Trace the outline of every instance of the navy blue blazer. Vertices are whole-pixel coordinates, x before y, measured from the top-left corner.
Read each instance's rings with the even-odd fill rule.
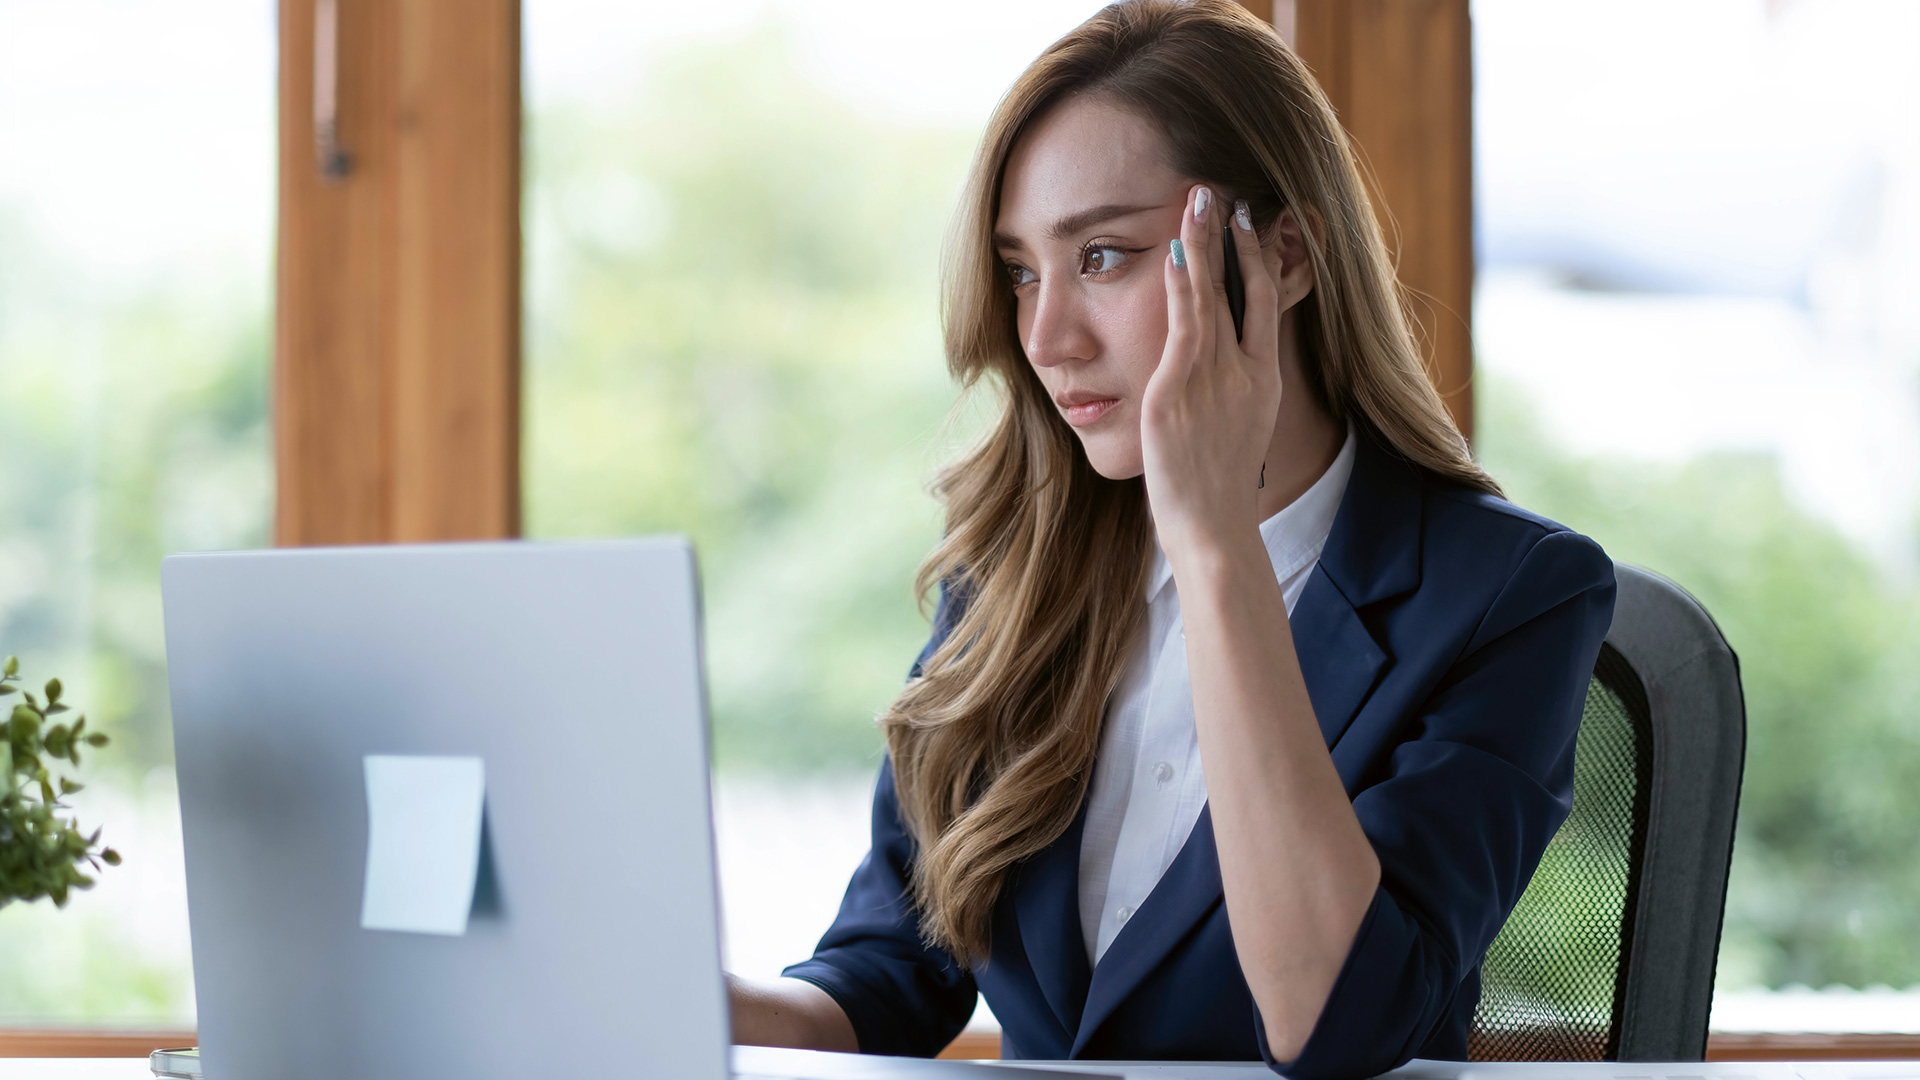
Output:
[[[1081,822],[1010,873],[991,920],[991,955],[970,972],[924,942],[905,887],[915,848],[899,816],[890,767],[882,765],[873,805],[871,847],[813,958],[784,972],[820,986],[845,1009],[864,1052],[932,1056],[964,1027],[980,990],[1003,1025],[1003,1053],[1027,1058],[1264,1060],[1285,1075],[1307,1079],[1375,1076],[1412,1058],[1464,1059],[1482,959],[1572,805],[1574,740],[1588,682],[1612,615],[1613,565],[1593,541],[1496,498],[1448,485],[1409,466],[1364,436],[1328,544],[1290,619],[1299,662],[1331,756],[1381,864],[1382,879],[1312,1036],[1294,1061],[1274,1062],[1233,947],[1210,816],[1204,809],[1182,851],[1094,968],[1083,947],[1077,893]],[[958,619],[953,599],[944,595],[925,659]]]

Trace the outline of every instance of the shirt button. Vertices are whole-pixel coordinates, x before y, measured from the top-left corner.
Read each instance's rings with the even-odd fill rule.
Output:
[[[1129,920],[1135,909],[1128,906],[1123,906],[1116,911],[1116,917],[1120,924],[1124,924]]]
[[[1152,773],[1158,784],[1164,785],[1170,781],[1174,773],[1173,767],[1167,761],[1160,761],[1153,766]]]

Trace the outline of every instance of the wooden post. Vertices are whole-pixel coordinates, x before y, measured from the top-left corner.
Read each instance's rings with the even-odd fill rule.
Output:
[[[1471,33],[1467,0],[1295,0],[1295,44],[1301,56],[1316,73],[1360,151],[1376,209],[1384,224],[1428,352],[1430,373],[1461,432],[1471,438],[1473,429],[1471,309],[1473,280]]]
[[[279,210],[274,405],[277,483],[276,542],[297,545],[508,537],[519,530],[520,186],[520,5],[518,0],[280,0]],[[322,140],[329,84],[344,172],[329,177]]]

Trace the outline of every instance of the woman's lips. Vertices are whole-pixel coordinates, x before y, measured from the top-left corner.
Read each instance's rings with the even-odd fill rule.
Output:
[[[1098,398],[1065,405],[1063,409],[1065,417],[1069,424],[1075,427],[1081,427],[1093,424],[1109,413],[1119,402],[1119,398]]]

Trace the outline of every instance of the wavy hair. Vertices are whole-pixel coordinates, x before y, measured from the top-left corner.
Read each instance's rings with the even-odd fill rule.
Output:
[[[946,637],[881,717],[903,820],[917,844],[910,885],[925,938],[968,966],[989,955],[991,911],[1012,869],[1062,836],[1075,817],[1092,774],[1104,714],[1143,621],[1151,526],[1142,482],[1098,476],[1031,369],[1016,331],[1014,299],[991,239],[1006,160],[1021,135],[1039,116],[1069,97],[1095,96],[1137,113],[1165,135],[1176,171],[1249,203],[1257,227],[1266,231],[1287,205],[1300,217],[1315,285],[1294,319],[1307,388],[1324,408],[1421,470],[1459,486],[1499,494],[1496,484],[1475,464],[1428,378],[1401,289],[1346,134],[1313,76],[1271,27],[1229,0],[1120,0],[1097,13],[1038,57],[1001,100],[982,138],[947,244],[942,310],[949,369],[967,391],[997,390],[1000,414],[985,439],[942,472],[934,488],[946,507],[946,535],[920,568],[917,586],[924,595],[938,583],[964,610]]]

